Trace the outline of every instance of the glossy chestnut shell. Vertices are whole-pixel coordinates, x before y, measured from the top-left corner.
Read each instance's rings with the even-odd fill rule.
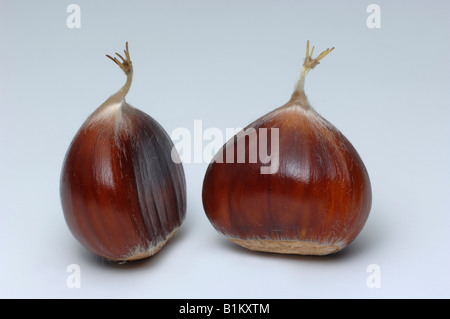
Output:
[[[171,139],[161,125],[150,116],[125,102],[125,97],[131,84],[132,68],[127,45],[123,62],[113,59],[127,73],[127,82],[124,87],[112,96],[91,115],[80,128],[71,143],[64,160],[60,181],[60,195],[65,220],[71,232],[80,243],[93,253],[106,259],[117,261],[126,261],[142,259],[153,255],[161,249],[182,224],[186,213],[186,184],[183,165],[172,160],[174,146]]]
[[[304,78],[308,70],[318,64],[318,59],[310,59],[308,42],[307,56],[299,86],[287,103],[253,122],[225,144],[209,164],[204,178],[202,196],[205,213],[216,230],[230,240],[246,248],[259,251],[308,255],[325,255],[339,251],[352,242],[362,230],[369,216],[372,200],[372,194],[369,176],[364,164],[354,147],[342,133],[313,109],[309,103],[303,90]],[[273,173],[262,173],[262,169],[268,166],[267,160],[258,156],[256,162],[251,154],[262,145],[258,142],[263,138],[266,144],[267,154],[276,153],[272,160],[277,161]],[[256,132],[256,138],[249,138],[247,132]],[[332,50],[328,49],[318,57],[322,58]],[[240,148],[243,153],[239,155],[239,147],[245,142],[245,148]],[[273,135],[266,132],[278,132]]]
[[[260,132],[260,128],[279,128],[279,170],[273,174],[261,174],[261,167],[268,165],[258,159],[257,163],[237,163],[237,156],[234,163],[213,162],[208,166],[203,185],[203,205],[208,218],[217,230],[228,238],[243,245],[254,245],[253,249],[305,254],[327,254],[342,249],[355,239],[362,229],[369,215],[371,204],[371,188],[368,174],[360,157],[350,142],[328,122],[315,112],[288,104],[247,126]],[[222,148],[216,158],[227,158],[227,149],[236,153],[238,146],[238,138],[236,137]],[[271,138],[268,134],[268,149],[270,153]],[[249,147],[247,142],[246,153],[247,159]]]

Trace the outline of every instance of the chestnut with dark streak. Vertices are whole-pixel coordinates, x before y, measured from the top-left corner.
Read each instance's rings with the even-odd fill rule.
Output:
[[[309,103],[304,92],[304,80],[308,71],[316,66],[322,58],[335,48],[328,49],[313,60],[312,55],[314,48],[309,53],[309,40],[302,72],[296,88],[288,102],[250,124],[223,146],[213,159],[207,169],[204,180],[202,197],[206,214],[215,229],[231,241],[251,250],[280,253],[308,255],[327,255],[341,250],[353,241],[361,231],[369,216],[372,198],[370,180],[364,164],[356,150],[343,134],[315,111]],[[249,161],[250,151],[258,148],[249,139],[245,146],[245,154],[235,154],[239,144],[245,136],[245,132],[250,129],[257,133],[257,138],[254,142],[261,138],[261,129],[278,129],[278,140],[274,141],[270,133],[267,138],[267,154],[277,152],[277,169],[270,174],[261,174],[261,168],[268,165],[259,158],[255,164]],[[244,164],[237,161],[238,155],[248,160]]]
[[[67,152],[63,165],[60,184],[60,192],[63,211],[68,227],[77,240],[93,253],[106,259],[120,262],[142,259],[153,255],[161,249],[183,223],[186,211],[186,185],[184,172],[181,162],[176,163],[172,160],[173,144],[169,136],[158,122],[150,116],[126,103],[125,98],[131,85],[133,70],[127,43],[124,57],[116,53],[121,60],[108,56],[127,74],[127,80],[124,86],[101,105],[85,122],[75,136]]]

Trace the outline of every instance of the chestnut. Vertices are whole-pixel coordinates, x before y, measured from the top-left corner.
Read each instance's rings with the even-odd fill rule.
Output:
[[[371,207],[372,196],[369,175],[361,158],[350,142],[338,129],[316,112],[309,102],[304,91],[305,75],[335,48],[325,50],[316,58],[312,58],[314,47],[310,51],[308,41],[303,68],[299,81],[289,101],[253,122],[226,143],[216,154],[207,168],[203,182],[202,197],[205,213],[214,228],[228,240],[251,250],[267,252],[306,255],[326,255],[340,251],[351,243],[359,234],[367,221]],[[267,156],[261,156],[261,146],[266,149],[272,160],[269,167]],[[278,134],[267,134],[272,131]]]
[[[116,93],[109,98],[88,117],[74,137],[64,159],[60,181],[60,195],[65,220],[71,232],[77,240],[91,252],[105,259],[123,262],[142,259],[153,255],[159,251],[181,226],[186,214],[186,184],[184,170],[179,160],[176,164],[172,159],[174,146],[169,136],[160,124],[150,116],[127,103],[125,98],[131,86],[133,70],[127,43],[124,57],[116,53],[120,59],[109,56],[125,73],[127,77],[125,85]]]

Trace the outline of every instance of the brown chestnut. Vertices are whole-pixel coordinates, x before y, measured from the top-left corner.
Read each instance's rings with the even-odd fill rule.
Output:
[[[325,50],[316,58],[312,58],[313,48],[310,53],[308,41],[302,73],[295,90],[287,103],[256,120],[227,142],[209,164],[204,178],[202,196],[205,213],[216,230],[231,241],[251,250],[280,253],[308,255],[325,255],[339,251],[352,242],[361,231],[369,216],[372,198],[370,180],[364,164],[354,147],[340,131],[315,111],[308,101],[304,89],[305,75],[335,48]]]
[[[72,141],[64,159],[60,182],[60,195],[65,219],[70,230],[77,240],[93,253],[106,259],[123,262],[145,258],[157,253],[180,227],[186,215],[186,185],[184,171],[181,162],[176,163],[172,160],[174,146],[169,136],[158,122],[150,116],[128,104],[124,99],[131,86],[133,71],[127,43],[124,57],[116,53],[121,60],[109,56],[127,75],[126,83],[120,90],[109,98],[87,118]]]

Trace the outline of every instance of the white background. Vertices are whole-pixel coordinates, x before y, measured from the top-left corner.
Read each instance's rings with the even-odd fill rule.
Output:
[[[450,71],[450,2],[444,1],[207,1],[75,1],[81,8],[81,29],[68,29],[66,8],[71,1],[0,1],[0,298],[448,298],[450,255],[449,215],[450,111],[449,77]],[[241,127],[287,101],[298,79],[305,52],[306,39],[316,46],[316,53],[332,46],[337,47],[306,79],[306,92],[315,109],[342,131],[358,150],[370,174],[373,191],[373,205],[370,217],[360,236],[341,253],[327,257],[288,256],[250,252],[226,241],[211,226],[204,213],[201,201],[201,187],[207,163],[185,163],[188,191],[187,218],[180,231],[156,256],[141,262],[119,265],[103,261],[86,251],[73,237],[65,224],[59,198],[59,178],[63,158],[71,140],[86,117],[124,83],[125,75],[104,55],[122,51],[128,40],[135,71],[134,82],[127,100],[159,121],[169,133],[180,126],[193,131],[194,120],[202,120],[203,130],[209,127],[222,129]],[[366,6],[375,2],[381,7],[381,29],[368,29]],[[66,266],[77,263],[81,270],[81,288],[68,288]],[[369,288],[367,267],[372,264],[380,265],[381,288]]]

